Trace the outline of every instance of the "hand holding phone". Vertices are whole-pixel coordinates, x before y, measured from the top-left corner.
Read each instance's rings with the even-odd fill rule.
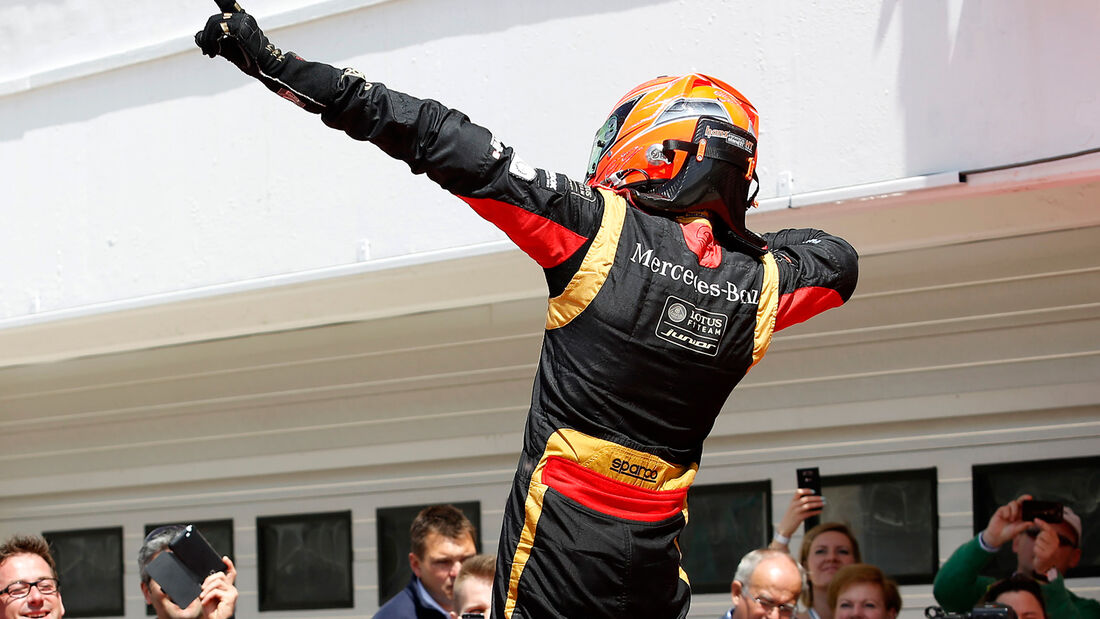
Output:
[[[1033,522],[1036,518],[1049,523],[1058,523],[1063,521],[1063,515],[1064,511],[1061,503],[1053,501],[1025,500],[1021,502],[1021,520],[1028,522]]]
[[[797,485],[798,488],[804,488],[812,490],[815,495],[821,496],[821,481],[818,467],[809,467],[796,469]],[[820,523],[820,516],[815,515],[809,517],[804,520],[804,531],[807,531]]]
[[[213,548],[201,533],[191,525],[187,525],[169,544],[169,549],[193,572],[199,577],[199,585],[208,575],[218,572],[225,572],[225,565],[221,557]]]
[[[146,566],[146,570],[152,579],[177,607],[186,608],[201,594],[201,583],[197,582],[195,576],[172,552],[162,551]]]
[[[203,583],[209,575],[218,572],[226,572],[226,564],[209,543],[193,525],[188,525],[170,541],[166,550],[159,553],[149,564],[146,569],[152,578],[172,601],[181,608],[186,608],[200,595]]]

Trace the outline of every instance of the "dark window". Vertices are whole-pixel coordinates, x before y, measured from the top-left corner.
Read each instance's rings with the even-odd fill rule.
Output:
[[[682,564],[690,580],[693,593],[728,593],[738,563],[743,555],[752,550],[767,546],[772,535],[771,514],[771,481],[756,481],[752,482],[712,485],[694,485],[689,492],[689,521],[680,537],[680,546],[683,557]]]
[[[409,529],[416,515],[423,509],[433,504],[380,508],[376,511],[379,600],[379,607],[407,586],[411,576],[408,557],[411,547]],[[481,532],[480,511],[480,502],[450,503],[460,510],[473,525],[477,531]],[[475,537],[475,547],[480,547],[479,540]]]
[[[123,586],[122,527],[109,528],[65,531],[44,532],[43,536],[49,543],[58,568],[66,614],[71,618],[124,615]]]
[[[821,516],[821,522],[839,521],[847,523],[853,531],[859,543],[863,561],[877,566],[900,584],[914,584],[931,583],[938,568],[938,509],[936,468],[925,469],[822,476],[822,493],[828,502]]]
[[[977,465],[972,467],[973,527],[975,534],[984,529],[992,515],[998,507],[1024,494],[1029,494],[1038,500],[1057,501],[1069,506],[1082,520],[1083,534],[1079,544],[1082,552],[1078,566],[1067,573],[1066,578],[1100,576],[1100,469],[1100,455],[1081,458],[1057,459]],[[1016,567],[1016,558],[1007,543],[986,571],[986,575],[1002,577],[1012,573]]]
[[[260,611],[336,608],[349,608],[354,606],[352,564],[351,511],[288,515],[257,518],[258,588]]]
[[[234,543],[233,522],[232,518],[223,520],[186,521],[149,524],[145,525],[143,539],[156,529],[168,525],[193,525],[220,555],[228,556],[231,560],[236,561],[234,554]],[[153,616],[157,613],[151,605],[146,604],[146,615]]]

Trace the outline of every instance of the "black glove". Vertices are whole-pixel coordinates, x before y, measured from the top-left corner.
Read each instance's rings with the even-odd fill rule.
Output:
[[[285,55],[272,45],[260,29],[254,17],[245,12],[216,14],[209,18],[204,29],[195,35],[196,43],[205,54],[212,58],[221,55],[247,74],[257,78],[261,73],[271,77],[277,77],[283,67]]]
[[[195,41],[203,53],[213,58],[220,55],[234,64],[243,72],[259,80],[274,92],[311,112],[319,113],[336,97],[336,86],[343,72],[329,65],[306,61],[291,52],[284,53],[273,45],[260,29],[254,17],[244,12],[229,12],[210,16],[204,29],[195,35]]]

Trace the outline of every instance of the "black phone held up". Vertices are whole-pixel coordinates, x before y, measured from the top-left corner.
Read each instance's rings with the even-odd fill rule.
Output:
[[[1021,520],[1030,522],[1039,519],[1051,523],[1058,523],[1063,521],[1063,507],[1061,503],[1052,501],[1026,500],[1021,503]]]
[[[187,525],[169,544],[169,549],[199,578],[200,583],[209,575],[219,571],[224,572],[226,568],[221,558],[201,533],[191,525]]]
[[[220,571],[225,572],[225,565],[221,558],[209,543],[193,525],[188,525],[168,543],[168,552],[160,552],[146,567],[148,574],[178,607],[185,608],[200,594],[202,584],[208,575]]]
[[[196,580],[196,576],[171,552],[160,552],[146,567],[146,571],[172,602],[181,608],[187,608],[201,592],[201,582]]]
[[[820,476],[818,467],[809,467],[807,468],[800,468],[796,470],[798,488],[806,488],[812,490],[814,494],[820,496],[822,493]],[[820,523],[820,516],[810,516],[804,522],[804,530],[807,531]]]

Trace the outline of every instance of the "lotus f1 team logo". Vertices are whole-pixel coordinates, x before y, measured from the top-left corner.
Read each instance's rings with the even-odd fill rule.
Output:
[[[671,295],[667,300],[656,329],[656,335],[660,338],[681,347],[711,356],[716,356],[721,339],[728,323],[728,316],[699,309],[693,303]]]

